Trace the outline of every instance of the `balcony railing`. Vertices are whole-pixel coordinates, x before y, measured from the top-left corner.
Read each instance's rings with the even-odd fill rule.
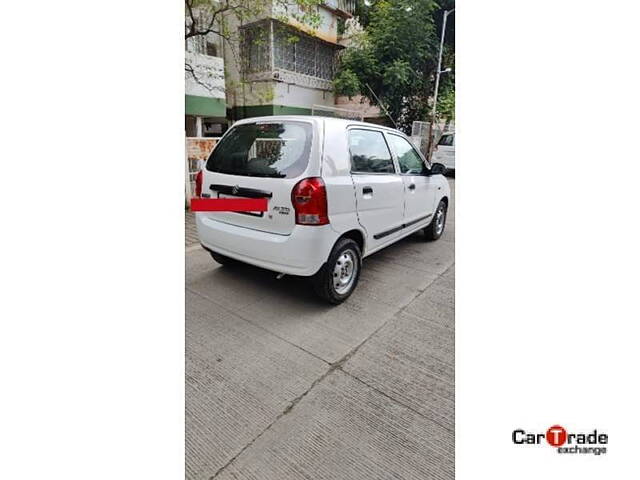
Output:
[[[324,3],[326,6],[336,11],[348,14],[350,17],[355,12],[355,8],[356,4],[355,0],[326,0]]]

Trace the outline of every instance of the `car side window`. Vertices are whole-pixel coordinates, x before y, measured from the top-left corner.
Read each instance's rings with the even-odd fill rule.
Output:
[[[395,173],[392,157],[382,132],[370,130],[354,129],[349,129],[349,146],[351,158],[351,171],[355,173]]]
[[[397,157],[401,173],[406,174],[412,174],[417,175],[426,174],[427,171],[422,159],[411,144],[405,139],[399,136],[391,134],[389,138],[390,143]]]
[[[438,145],[447,146],[453,146],[454,144],[454,136],[450,134],[444,134],[440,139],[438,143]]]

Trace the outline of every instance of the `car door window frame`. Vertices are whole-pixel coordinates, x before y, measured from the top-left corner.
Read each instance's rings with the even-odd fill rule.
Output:
[[[395,158],[394,152],[390,146],[385,131],[379,129],[364,127],[357,125],[347,127],[347,141],[349,158],[350,174],[353,175],[399,175],[400,170]],[[390,155],[390,159],[394,169],[394,172],[370,172],[354,171],[353,169],[352,154],[350,140],[350,135],[352,130],[358,130],[375,132],[380,134],[385,144]]]
[[[388,132],[384,132],[386,136],[393,136],[398,137],[406,141],[413,150],[418,156],[422,162],[424,168],[423,172],[419,173],[403,173],[399,163],[399,159],[395,150],[395,149],[390,147],[394,160],[394,164],[396,165],[396,170],[400,176],[430,176],[431,172],[431,165],[422,154],[411,142],[410,140],[399,134],[395,133]],[[387,144],[390,146],[391,144],[390,140],[387,140]]]

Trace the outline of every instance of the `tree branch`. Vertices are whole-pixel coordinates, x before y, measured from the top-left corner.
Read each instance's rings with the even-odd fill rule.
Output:
[[[224,89],[217,86],[213,86],[204,82],[196,73],[192,65],[186,62],[185,63],[185,72],[190,75],[197,84],[202,87],[206,89],[209,93],[220,92],[224,93]],[[224,78],[224,75],[222,75],[218,78]]]

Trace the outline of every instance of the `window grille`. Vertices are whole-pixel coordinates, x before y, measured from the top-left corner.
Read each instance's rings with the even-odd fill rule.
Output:
[[[336,48],[311,36],[306,35],[274,22],[273,35],[273,67],[324,80],[332,80],[334,75],[335,56]],[[265,72],[271,70],[270,24],[246,27],[243,36],[243,57],[246,73],[254,73]]]
[[[274,44],[274,63],[275,67],[293,71],[295,71],[296,59],[296,42],[297,38],[289,33],[289,31],[279,27],[274,29],[274,35],[275,39]]]
[[[283,27],[277,26],[274,32],[274,67],[279,68],[309,76],[328,80],[332,80],[334,72],[335,48],[315,38],[295,32]]]
[[[248,27],[243,30],[242,43],[242,56],[245,72],[250,73],[264,72],[270,69],[270,33],[268,25],[261,24]]]
[[[323,43],[319,43],[318,46],[317,60],[318,70],[318,77],[328,80],[332,80],[334,75],[335,55],[335,50],[331,47]]]

